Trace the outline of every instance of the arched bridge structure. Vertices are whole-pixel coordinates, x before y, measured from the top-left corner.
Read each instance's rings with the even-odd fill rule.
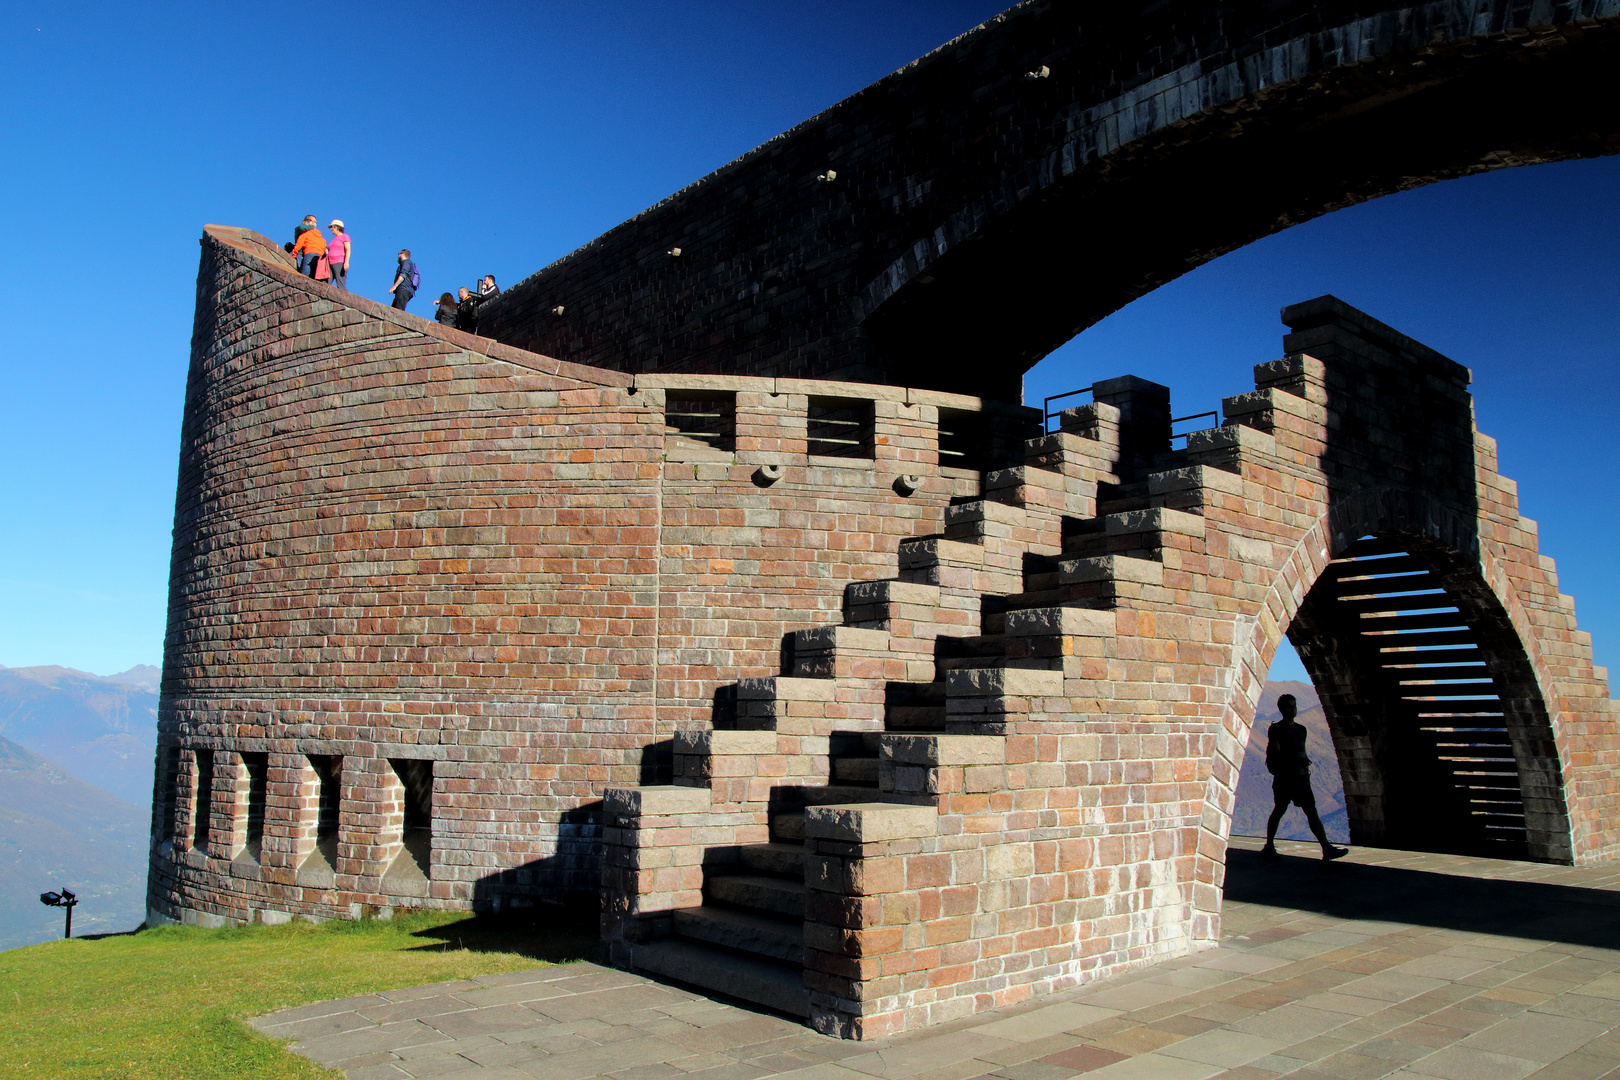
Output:
[[[485,333],[522,348],[618,371],[833,378],[947,390],[1018,402],[1021,372],[1082,329],[1146,292],[1219,254],[1313,216],[1390,192],[1493,168],[1612,153],[1620,146],[1620,4],[1613,0],[1459,0],[1395,5],[1382,0],[1089,4],[1029,0],[693,184],[521,283],[486,308]]]

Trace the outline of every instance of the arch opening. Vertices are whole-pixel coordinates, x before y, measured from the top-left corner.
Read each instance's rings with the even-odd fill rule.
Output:
[[[1510,859],[1570,862],[1570,828],[1551,723],[1527,655],[1502,606],[1471,561],[1428,536],[1388,532],[1355,540],[1328,563],[1285,630],[1319,694],[1342,778],[1350,836],[1354,844]]]

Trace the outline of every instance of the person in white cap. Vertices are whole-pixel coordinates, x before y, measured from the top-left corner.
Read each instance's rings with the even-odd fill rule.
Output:
[[[331,273],[330,284],[346,291],[346,273],[352,258],[352,242],[346,232],[343,220],[333,219],[329,224],[332,234],[327,253]]]

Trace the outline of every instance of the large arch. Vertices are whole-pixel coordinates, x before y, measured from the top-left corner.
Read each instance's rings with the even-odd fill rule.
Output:
[[[1352,844],[1569,863],[1574,831],[1565,797],[1564,754],[1543,687],[1536,628],[1510,587],[1506,570],[1454,511],[1421,492],[1385,489],[1363,493],[1332,508],[1304,533],[1278,568],[1247,640],[1240,644],[1231,672],[1228,719],[1215,753],[1229,768],[1212,770],[1207,806],[1205,828],[1216,825],[1223,848],[1229,838],[1237,772],[1243,758],[1259,693],[1284,636],[1293,644],[1322,700],[1344,784]],[[1420,693],[1402,684],[1440,678],[1463,681],[1464,703],[1426,706],[1409,699]],[[1487,761],[1473,797],[1451,786],[1467,766],[1447,767],[1447,754]],[[1426,663],[1418,647],[1455,662],[1431,674],[1388,668]],[[1471,816],[1514,819],[1483,830],[1470,828]],[[1375,620],[1402,624],[1400,628],[1366,624]]]
[[[1310,217],[1388,193],[1477,171],[1620,151],[1620,4],[1613,0],[1497,0],[1392,4],[1385,0],[1087,5],[1028,0],[709,175],[527,279],[484,308],[485,331],[504,343],[614,370],[845,378],[934,388],[1018,400],[1021,373],[1087,325],[1209,259]]]

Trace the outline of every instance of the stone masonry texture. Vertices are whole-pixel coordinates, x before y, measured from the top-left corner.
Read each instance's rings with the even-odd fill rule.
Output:
[[[1584,865],[1616,858],[1620,739],[1606,681],[1487,437],[1474,428],[1468,370],[1329,296],[1285,309],[1284,358],[1255,366],[1255,389],[1225,399],[1225,422],[1171,445],[1168,390],[1131,376],[1103,381],[1047,435],[1031,411],[975,397],[870,384],[732,376],[627,374],[571,364],[456,332],[299,277],[276,247],[255,233],[212,225],[205,230],[177,497],[149,899],[152,917],[212,925],[368,915],[405,907],[496,908],[601,891],[604,936],[613,962],[650,971],[701,952],[704,912],[744,919],[766,960],[710,949],[729,986],[842,1037],[869,1038],[1019,1001],[1216,943],[1233,791],[1263,676],[1285,631],[1299,644],[1334,730],[1358,844],[1397,835],[1409,810],[1380,785],[1401,722],[1353,696],[1387,674],[1379,610],[1341,588],[1365,558],[1402,560],[1438,581],[1449,614],[1417,630],[1477,651],[1498,713],[1520,857]],[[869,402],[868,458],[808,455],[809,405],[830,399]],[[665,424],[668,395],[735,395],[733,450]],[[983,419],[980,469],[938,464],[941,417]],[[736,874],[766,859],[773,878]]]

